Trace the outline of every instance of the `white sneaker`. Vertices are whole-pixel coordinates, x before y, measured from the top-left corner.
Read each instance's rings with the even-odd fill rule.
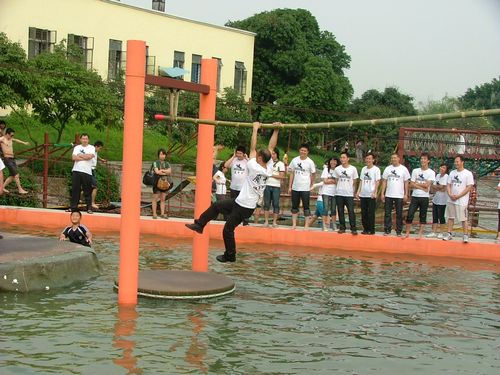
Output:
[[[438,240],[439,239],[443,239],[443,235],[444,234],[440,233],[438,234],[437,235]]]
[[[452,235],[451,233],[447,233],[445,234],[444,234],[442,239],[446,241],[452,240]]]
[[[437,237],[437,234],[434,232],[432,232],[428,234],[427,233],[426,238],[433,238]]]
[[[464,243],[468,243],[469,241],[469,236],[468,235],[464,235],[463,237],[463,241]]]

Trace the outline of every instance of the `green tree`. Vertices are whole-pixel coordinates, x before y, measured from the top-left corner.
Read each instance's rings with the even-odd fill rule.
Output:
[[[120,99],[107,85],[95,71],[88,70],[80,63],[75,61],[75,57],[82,53],[78,47],[72,46],[67,47],[63,42],[56,46],[54,53],[43,53],[30,60],[29,64],[34,73],[33,78],[35,90],[31,99],[33,110],[40,118],[42,122],[54,128],[58,135],[56,143],[59,142],[67,124],[73,118],[82,123],[90,123],[99,128],[119,124],[122,116]]]
[[[459,97],[461,108],[465,110],[476,110],[496,108],[500,108],[500,79],[495,78],[490,82],[474,87],[473,89],[469,88],[463,96]],[[500,116],[493,116],[492,119],[496,129],[500,129]]]
[[[343,46],[338,43],[332,33],[320,30],[316,19],[309,11],[302,9],[278,9],[260,13],[241,21],[229,22],[227,26],[248,30],[256,33],[254,59],[252,99],[259,103],[274,103],[280,105],[290,104],[303,108],[309,107],[312,102],[315,108],[342,110],[346,108],[352,95],[352,87],[343,72],[349,67],[350,59]],[[274,117],[272,121],[293,119],[306,121],[312,114],[281,109],[277,114],[274,109],[264,111],[257,106],[254,118],[265,120],[270,115],[280,115],[281,119]],[[300,98],[294,98],[298,93]]]
[[[27,67],[26,55],[20,44],[11,42],[7,37],[5,33],[0,33],[0,107],[5,108],[9,107],[10,109],[23,108],[29,99],[31,94],[30,89],[30,76]]]
[[[417,112],[413,104],[413,98],[409,95],[402,93],[395,87],[388,87],[383,92],[373,89],[369,90],[362,94],[360,98],[353,100],[350,111],[360,118],[367,119],[417,115]],[[339,138],[345,138],[352,144],[359,139],[366,141],[365,148],[381,154],[380,157],[384,160],[388,159],[388,155],[396,149],[399,130],[399,127],[391,125],[363,127],[350,130],[345,129],[341,129],[337,131]]]

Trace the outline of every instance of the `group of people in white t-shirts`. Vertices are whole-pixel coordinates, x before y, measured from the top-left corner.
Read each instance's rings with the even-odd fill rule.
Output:
[[[268,178],[263,195],[264,225],[268,227],[272,205],[273,220],[272,225],[276,228],[280,207],[281,184],[287,170],[290,174],[288,189],[291,198],[292,230],[297,227],[299,208],[301,204],[305,219],[304,225],[307,229],[318,217],[322,217],[324,231],[331,230],[346,233],[346,209],[349,222],[350,231],[354,236],[358,234],[354,209],[356,199],[360,201],[361,213],[362,234],[369,235],[375,234],[375,214],[378,195],[384,204],[383,235],[390,235],[393,229],[398,237],[410,237],[413,221],[417,211],[419,224],[418,237],[423,237],[432,192],[432,232],[425,237],[451,240],[455,221],[461,222],[463,230],[463,242],[469,242],[467,212],[470,193],[474,185],[472,172],[464,168],[464,156],[458,155],[454,161],[455,169],[448,174],[447,164],[440,165],[437,175],[429,166],[430,158],[427,153],[421,153],[420,166],[411,172],[401,163],[397,152],[391,155],[390,163],[383,171],[375,165],[375,157],[371,152],[364,155],[365,165],[359,174],[357,169],[349,163],[349,156],[347,152],[342,152],[339,159],[333,157],[326,161],[322,171],[320,183],[315,184],[316,174],[316,165],[310,157],[308,144],[302,144],[299,149],[299,155],[292,159],[287,169],[284,163],[279,160],[279,150],[272,149],[272,175]],[[233,157],[224,163],[224,168],[231,168],[231,196],[236,197],[245,178],[247,161],[244,148],[237,148]],[[315,215],[311,215],[310,200],[312,190],[319,188]],[[220,171],[214,177],[218,184],[226,184],[224,172]],[[406,202],[410,202],[407,214],[403,219],[403,207]],[[217,195],[221,200],[225,194],[225,190],[217,190]],[[395,210],[395,223],[392,215]],[[257,212],[253,215],[258,218]],[[338,229],[336,224],[338,217]]]

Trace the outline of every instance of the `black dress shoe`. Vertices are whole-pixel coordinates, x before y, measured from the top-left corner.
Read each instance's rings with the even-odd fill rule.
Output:
[[[224,254],[216,256],[216,260],[223,263],[228,262],[234,262],[236,261],[236,257],[234,256],[226,256],[226,254]]]
[[[358,235],[358,234],[357,230],[353,230],[351,231],[352,235]]]
[[[203,233],[203,227],[200,225],[196,223],[192,223],[188,224],[185,224],[185,226],[189,229],[198,233],[201,234]]]
[[[0,235],[0,239],[3,239],[3,237],[4,236]]]
[[[338,234],[344,234],[346,232],[345,229],[339,229],[338,232]]]
[[[361,233],[362,235],[366,235],[371,234],[367,231],[363,230]]]

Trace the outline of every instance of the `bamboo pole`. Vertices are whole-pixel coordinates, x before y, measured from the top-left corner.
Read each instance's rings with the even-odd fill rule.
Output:
[[[407,123],[422,122],[440,120],[445,120],[463,118],[482,117],[500,115],[500,107],[494,109],[458,112],[436,114],[409,116],[389,118],[347,121],[312,123],[302,123],[304,124],[294,123],[277,125],[271,124],[262,124],[262,128],[300,129],[314,129],[325,128],[350,127],[384,125],[397,125]],[[175,117],[175,122],[184,122],[196,124],[205,124],[218,126],[237,127],[252,127],[252,123],[248,122],[239,122],[201,119],[197,119],[186,117]],[[154,119],[161,120],[170,120],[170,116],[157,114]]]

